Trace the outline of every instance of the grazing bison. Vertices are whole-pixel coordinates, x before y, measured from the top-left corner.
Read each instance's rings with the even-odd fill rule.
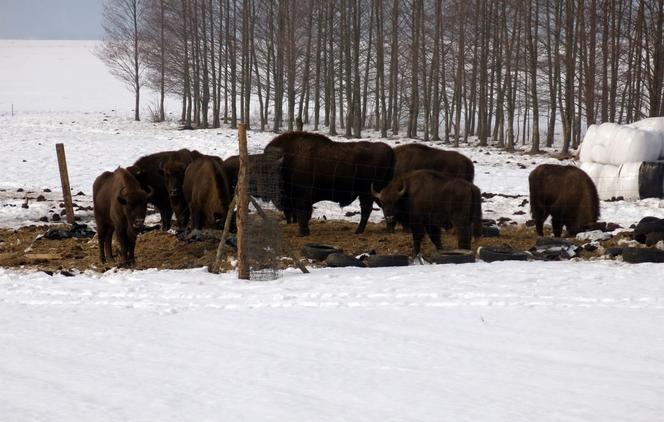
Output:
[[[442,249],[441,234],[441,227],[446,229],[455,228],[457,235],[458,247],[462,249],[471,249],[471,234],[478,238],[481,234],[482,213],[481,208],[481,195],[479,189],[471,183],[459,178],[451,178],[439,172],[428,170],[416,170],[394,178],[386,188],[377,193],[372,186],[372,193],[382,207],[387,222],[399,222],[412,231],[414,255],[420,254],[420,246],[426,232],[437,249]]]
[[[395,158],[393,150],[386,143],[361,141],[355,142],[335,142],[322,135],[304,132],[289,132],[281,135],[272,140],[265,148],[266,155],[276,148],[281,150],[283,160],[281,165],[282,183],[282,203],[287,219],[294,214],[299,226],[299,235],[304,236],[310,233],[308,223],[311,217],[314,203],[324,200],[336,202],[343,206],[349,205],[359,196],[361,211],[361,219],[355,233],[363,233],[372,210],[373,200],[371,193],[371,184],[380,189],[387,185],[392,176]]]
[[[147,203],[153,193],[152,189],[148,187],[148,194],[144,191],[138,181],[130,172],[123,168],[119,168],[112,172],[105,172],[95,179],[93,186],[93,196],[94,212],[97,228],[100,261],[105,262],[107,258],[113,259],[112,248],[112,238],[114,233],[120,245],[123,265],[131,265],[135,262],[134,253],[138,231],[143,227],[146,213]]]
[[[240,163],[239,159],[239,155],[234,155],[227,158],[223,161],[223,169],[226,175],[227,180],[229,184],[229,188],[232,196],[234,193],[237,183],[239,171]]]
[[[457,152],[443,150],[427,146],[422,144],[413,143],[396,147],[394,150],[396,162],[394,172],[395,178],[414,170],[426,169],[438,171],[449,177],[460,178],[472,183],[474,179],[474,166],[472,161],[465,156]],[[394,232],[396,222],[387,222],[387,228],[388,232]]]
[[[460,178],[472,183],[474,179],[474,166],[472,161],[465,156],[455,151],[448,151],[435,148],[420,144],[413,143],[396,147],[394,150],[396,161],[394,169],[394,177],[397,177],[408,172],[421,169],[426,169],[438,171],[450,177]]]
[[[223,227],[231,200],[227,178],[222,166],[222,161],[218,157],[214,157],[202,155],[191,163],[186,169],[184,176],[183,188],[184,198],[189,208],[192,229],[213,228],[219,228]]]
[[[149,185],[153,188],[154,193],[150,201],[157,209],[160,213],[162,230],[170,230],[173,213],[169,192],[166,186],[163,169],[163,165],[170,160],[176,161],[187,165],[193,161],[200,153],[186,149],[182,149],[175,151],[166,151],[148,155],[140,158],[131,166],[127,168],[137,179],[145,191]]]
[[[588,225],[597,221],[600,215],[598,194],[594,183],[584,171],[572,165],[565,166],[552,164],[542,164],[533,170],[529,176],[531,214],[535,222],[537,234],[543,237],[543,223],[551,214],[554,237],[560,237],[562,233],[562,228],[564,224],[569,234],[574,236]]]
[[[160,170],[163,177],[165,187],[168,194],[171,209],[175,214],[179,229],[185,229],[189,220],[189,210],[188,205],[184,197],[183,190],[184,177],[186,169],[191,162],[183,161],[172,155],[161,167]]]

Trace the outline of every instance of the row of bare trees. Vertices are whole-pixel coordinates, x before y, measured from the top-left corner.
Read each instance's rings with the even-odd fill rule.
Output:
[[[163,96],[175,95],[182,99],[181,118],[185,125],[198,128],[217,127],[224,122],[235,128],[238,121],[277,132],[307,124],[316,129],[360,138],[364,129],[376,129],[383,137],[400,134],[457,145],[474,134],[484,146],[490,141],[511,150],[520,142],[536,153],[543,144],[551,147],[557,128],[562,128],[563,153],[579,144],[581,131],[588,124],[607,121],[628,122],[648,116],[664,116],[664,0],[176,0],[106,0],[104,23],[107,35],[99,56],[136,91],[136,120],[140,87],[146,85],[162,94],[157,117],[164,120]]]

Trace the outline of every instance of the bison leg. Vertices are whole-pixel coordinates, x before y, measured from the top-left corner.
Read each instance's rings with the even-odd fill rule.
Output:
[[[203,214],[199,209],[198,207],[190,207],[190,212],[191,224],[192,230],[201,230],[203,225]]]
[[[374,202],[372,197],[368,195],[361,195],[359,199],[360,199],[361,214],[361,218],[355,233],[358,234],[363,233],[365,229],[370,215],[372,211],[373,203]]]
[[[299,227],[299,236],[308,236],[310,233],[309,225],[309,221],[312,215],[313,209],[312,204],[307,202],[303,200],[299,200],[296,208],[296,212],[297,220]]]
[[[287,224],[291,224],[297,222],[296,214],[292,198],[289,196],[283,196],[281,202],[284,215]]]
[[[170,229],[172,221],[173,212],[172,208],[168,207],[167,207],[160,208],[161,223],[161,227],[162,231],[166,231]]]
[[[126,264],[129,266],[133,266],[135,263],[135,256],[136,236],[127,236],[127,259]]]
[[[455,229],[457,233],[457,240],[459,249],[471,249],[472,230],[472,226],[469,224],[460,224],[455,226]]]
[[[297,222],[297,217],[292,203],[287,201],[284,205],[284,210],[283,210],[287,225],[288,224],[293,224]]]
[[[412,237],[413,239],[413,245],[414,255],[416,256],[420,254],[421,247],[421,243],[423,239],[425,234],[425,230],[423,226],[419,224],[415,224],[411,226]]]
[[[536,228],[536,232],[538,236],[543,236],[544,234],[543,230],[544,222],[548,216],[548,213],[538,209],[531,207],[531,212]]]
[[[112,241],[114,230],[112,227],[107,227],[107,228],[104,241],[104,247],[106,258],[109,259],[113,260],[114,258],[113,252],[112,249]]]
[[[127,234],[124,230],[120,230],[116,229],[115,234],[120,246],[121,261],[121,265],[127,265],[129,262],[129,240]]]
[[[441,238],[441,228],[437,226],[429,225],[427,227],[426,225],[426,230],[432,242],[438,250],[442,249],[443,248]]]
[[[181,231],[186,229],[189,222],[189,209],[185,208],[178,214],[176,216],[178,227]]]
[[[556,214],[552,214],[552,228],[554,236],[555,237],[561,237],[562,234],[563,222],[562,218],[558,215]]]
[[[99,248],[99,258],[102,263],[106,262],[105,246],[106,238],[108,230],[108,226],[103,223],[97,225],[98,246]]]

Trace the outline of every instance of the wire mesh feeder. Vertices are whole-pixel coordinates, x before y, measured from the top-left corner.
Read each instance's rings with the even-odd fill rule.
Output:
[[[281,216],[276,210],[281,208],[282,186],[281,179],[281,160],[282,154],[280,149],[272,149],[262,154],[251,155],[248,170],[248,191],[249,195],[260,200],[250,206],[247,228],[247,258],[249,262],[251,280],[265,281],[277,279],[282,276],[281,263],[282,256],[287,255],[285,243],[279,223]]]

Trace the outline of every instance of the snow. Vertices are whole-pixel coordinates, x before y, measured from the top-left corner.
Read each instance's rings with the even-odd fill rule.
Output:
[[[657,420],[661,414],[664,389],[664,289],[651,274],[659,269],[653,264],[627,266],[611,262],[503,263],[442,266],[417,266],[395,269],[320,269],[307,276],[289,270],[281,281],[254,283],[238,282],[231,273],[216,277],[202,270],[128,272],[85,274],[72,278],[0,270],[0,321],[4,322],[0,379],[11,386],[0,399],[0,412],[5,420],[303,420]],[[494,277],[509,272],[510,278]]]
[[[242,282],[232,273],[213,275],[204,269],[88,272],[69,277],[25,270],[0,269],[0,420],[80,421],[345,420],[564,421],[659,420],[664,409],[664,289],[658,264],[630,265],[616,261],[506,262],[454,265],[427,265],[382,269],[313,269],[311,275],[285,270],[283,278],[268,282]],[[92,180],[103,171],[130,164],[139,156],[160,150],[187,147],[224,157],[237,153],[236,133],[228,128],[179,132],[174,123],[131,122],[131,95],[104,71],[87,42],[0,42],[0,153],[3,175],[0,179],[0,227],[33,224],[60,196],[54,143],[65,142],[72,188],[87,194],[74,200],[89,206]],[[490,148],[461,148],[476,164],[476,182],[483,192],[500,193],[483,203],[485,217],[509,216],[519,223],[528,220],[528,172],[552,158],[507,153]],[[661,200],[601,202],[603,220],[627,226],[650,214],[664,219]],[[359,209],[356,203],[342,210],[336,204],[318,203],[314,217],[343,218],[346,211]],[[250,152],[260,151],[273,135],[249,131]],[[20,204],[42,192],[47,201],[30,200],[26,210]],[[17,112],[12,118],[7,102],[14,102]],[[372,219],[380,222],[380,212],[373,212]],[[391,138],[391,146],[406,141]]]

